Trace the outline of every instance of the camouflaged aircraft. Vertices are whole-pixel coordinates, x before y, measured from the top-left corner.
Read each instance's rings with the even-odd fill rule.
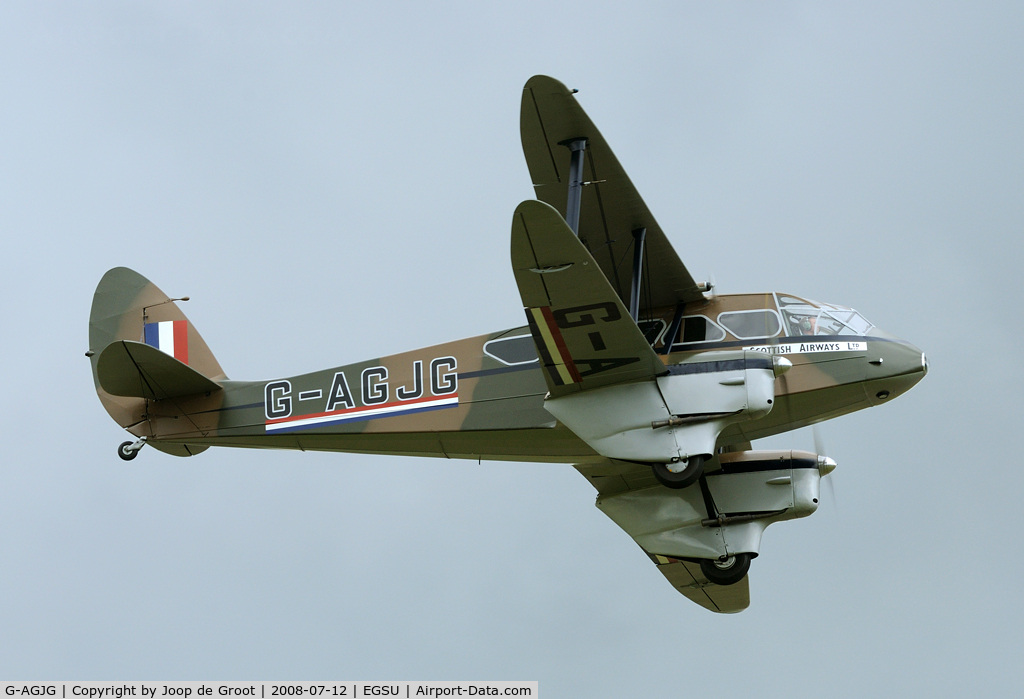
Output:
[[[753,451],[750,442],[890,401],[923,379],[929,365],[922,350],[876,327],[855,310],[782,292],[716,296],[711,284],[694,281],[607,144],[568,88],[552,78],[537,75],[526,83],[521,102],[521,141],[537,197],[516,207],[511,226],[511,259],[527,325],[422,349],[270,381],[231,381],[177,303],[140,274],[125,268],[113,268],[100,280],[91,309],[88,353],[99,398],[113,420],[137,438],[118,447],[120,458],[133,460],[144,445],[175,456],[193,456],[213,445],[571,464],[598,490],[597,507],[627,532],[680,593],[714,612],[737,612],[749,606],[748,569],[767,525],[812,514],[818,506],[820,480],[836,466],[829,457],[805,451]]]

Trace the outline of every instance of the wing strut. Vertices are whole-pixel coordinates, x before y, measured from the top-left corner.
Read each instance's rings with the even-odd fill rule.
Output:
[[[646,228],[642,227],[632,231],[632,235],[634,239],[634,255],[630,307],[630,314],[635,323],[638,321],[642,275],[642,265],[644,250],[644,245],[646,234]]]
[[[571,150],[571,155],[567,202],[566,221],[574,233],[578,235],[581,204],[581,197],[583,182],[583,171],[587,138],[575,138],[561,143]]]
[[[676,307],[675,313],[672,321],[664,337],[662,354],[670,354],[674,343],[679,334],[679,330],[682,323],[685,306],[685,303],[679,303]]]

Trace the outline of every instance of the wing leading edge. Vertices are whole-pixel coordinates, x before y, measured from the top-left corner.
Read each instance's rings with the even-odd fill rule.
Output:
[[[567,200],[570,151],[563,143],[583,137],[587,142],[584,159],[584,178],[588,183],[582,194],[579,228],[579,237],[597,262],[620,298],[629,303],[631,276],[629,263],[633,229],[646,228],[647,262],[641,308],[663,307],[702,299],[701,292],[603,137],[568,89],[561,82],[546,76],[534,76],[525,85],[522,99],[520,124],[523,149],[537,197],[564,214]]]

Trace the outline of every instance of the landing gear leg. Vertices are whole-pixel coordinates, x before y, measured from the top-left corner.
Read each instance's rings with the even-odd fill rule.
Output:
[[[669,471],[668,464],[657,463],[652,465],[654,476],[661,484],[674,489],[681,489],[689,486],[696,482],[702,474],[705,457],[701,455],[694,455],[689,458],[680,472]]]
[[[119,456],[122,460],[129,461],[134,459],[143,446],[145,446],[146,442],[144,438],[141,438],[135,442],[127,441],[120,444],[117,450]]]
[[[700,562],[701,571],[708,580],[714,584],[726,586],[740,582],[747,573],[750,565],[751,557],[750,553],[739,553],[724,560],[726,561],[705,559]]]

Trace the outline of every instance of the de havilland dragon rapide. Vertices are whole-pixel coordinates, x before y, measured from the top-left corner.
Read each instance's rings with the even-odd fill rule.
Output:
[[[714,612],[737,612],[749,606],[748,571],[767,525],[813,514],[818,507],[820,479],[836,467],[832,458],[807,451],[754,451],[750,442],[891,401],[923,379],[929,366],[921,349],[876,327],[855,309],[801,297],[798,290],[726,295],[694,280],[572,91],[551,77],[535,76],[523,88],[520,121],[522,146],[538,199],[521,202],[511,217],[511,263],[527,321],[522,326],[385,357],[377,357],[301,375],[258,381],[231,381],[177,303],[139,273],[120,266],[107,272],[98,284],[91,309],[88,354],[99,399],[112,418],[135,438],[117,448],[122,459],[133,460],[145,445],[174,456],[194,456],[211,446],[286,449],[571,464],[597,491],[597,507],[628,533],[667,580],[687,598]]]

